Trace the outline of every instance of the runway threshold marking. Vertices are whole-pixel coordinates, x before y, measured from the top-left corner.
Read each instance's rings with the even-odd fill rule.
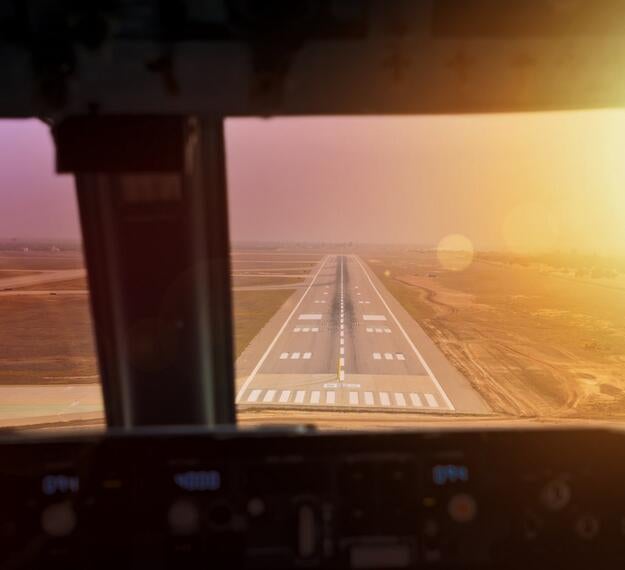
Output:
[[[413,406],[418,407],[422,407],[422,404],[419,395],[415,393],[410,393],[409,396],[412,402]]]
[[[263,402],[272,402],[274,397],[276,393],[276,390],[267,390],[263,399]]]
[[[357,255],[354,258],[365,274],[369,283],[376,293],[387,311],[390,315],[412,349],[435,386],[440,394],[448,409],[453,411],[455,408],[433,372],[395,315],[373,282],[369,273],[360,260]],[[362,317],[366,320],[366,315]]]
[[[254,379],[267,358],[269,354],[274,347],[278,339],[282,334],[297,311],[310,291],[317,278],[328,261],[329,256],[326,256],[311,281],[307,288],[291,312],[288,316],[257,364],[241,387],[237,394],[235,402],[238,403],[241,399],[247,388]],[[317,320],[321,319],[321,315],[314,315]],[[300,320],[303,315],[300,315]]]
[[[359,391],[360,385],[349,383],[330,383],[322,385],[324,389],[300,390],[294,392],[288,389],[272,388],[254,389],[247,392],[246,403],[252,404],[257,403],[276,405],[295,404],[309,406],[335,406],[339,404],[338,399],[342,388],[347,390],[343,392],[345,398],[341,405],[347,405],[355,407],[377,407],[411,409],[422,409],[427,408],[440,410],[440,406],[433,394],[428,393],[422,394],[414,393],[392,392]],[[290,398],[294,393],[294,399]]]
[[[432,407],[438,407],[438,403],[432,394],[426,393],[425,396],[426,401],[427,401],[431,408]]]

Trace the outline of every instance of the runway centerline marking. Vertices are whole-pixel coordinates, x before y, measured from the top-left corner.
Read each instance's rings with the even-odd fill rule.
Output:
[[[345,352],[344,345],[344,256],[341,256],[340,261],[340,333],[339,337],[340,341],[340,356],[338,364],[338,378],[339,382],[344,382],[345,378],[345,360],[344,356]]]
[[[377,294],[382,303],[402,333],[424,368],[443,399],[449,410],[455,410],[455,408],[433,372],[395,315],[390,308],[373,282],[369,273],[357,256],[353,256],[365,274],[370,284]]]
[[[317,278],[326,264],[329,256],[326,256],[311,281],[307,288],[285,321],[259,361],[256,366],[241,387],[236,397],[235,403],[239,402],[249,385],[253,381],[261,367],[274,347],[280,337],[299,308],[310,291]],[[321,315],[314,315],[316,321],[321,319]],[[300,321],[304,315],[300,315],[299,317]],[[306,315],[309,317],[312,315]]]

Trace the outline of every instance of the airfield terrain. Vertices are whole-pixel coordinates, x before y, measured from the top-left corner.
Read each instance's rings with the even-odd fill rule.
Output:
[[[625,415],[625,284],[619,271],[582,270],[542,259],[516,259],[500,253],[479,253],[465,271],[443,270],[434,251],[403,248],[247,248],[233,251],[233,271],[237,397],[241,424],[313,423],[330,428],[385,427],[510,422],[622,419]],[[82,257],[79,251],[30,251],[0,251],[0,426],[102,425],[102,408]]]

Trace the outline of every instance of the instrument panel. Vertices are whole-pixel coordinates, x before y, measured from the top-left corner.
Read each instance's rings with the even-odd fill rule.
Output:
[[[159,431],[3,440],[0,446],[0,568],[6,568],[324,568],[443,568],[614,567],[625,555],[625,502],[622,491],[625,469],[620,453],[624,439],[620,433],[600,430],[346,434],[178,431],[171,433]]]

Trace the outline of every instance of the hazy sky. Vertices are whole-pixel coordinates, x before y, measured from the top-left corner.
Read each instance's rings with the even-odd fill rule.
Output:
[[[603,251],[622,249],[625,244],[625,112],[619,111],[449,117],[426,117],[229,120],[226,127],[232,234],[233,240],[271,240],[436,243],[451,232],[465,234],[477,247],[573,248]],[[53,175],[53,147],[46,127],[35,121],[1,121],[0,134],[0,237],[77,237],[78,226],[71,178]]]

